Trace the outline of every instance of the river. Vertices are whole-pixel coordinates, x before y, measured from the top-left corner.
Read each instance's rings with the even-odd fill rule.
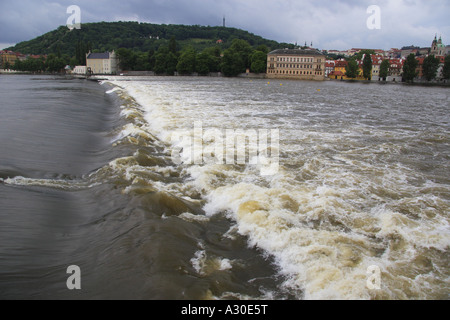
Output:
[[[63,77],[2,75],[0,81],[0,299],[269,299],[449,299],[450,189],[450,97],[448,88],[354,83],[195,77],[111,77],[101,82],[67,79]],[[81,290],[69,290],[67,268],[74,265],[81,269]]]

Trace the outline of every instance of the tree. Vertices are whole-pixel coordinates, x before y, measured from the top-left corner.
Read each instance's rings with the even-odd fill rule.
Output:
[[[225,50],[222,63],[222,71],[225,76],[229,77],[236,76],[241,73],[245,72],[246,68],[246,66],[243,57],[237,52],[231,48],[226,50]]]
[[[154,49],[150,49],[148,53],[148,70],[149,70],[153,71],[155,66],[156,59],[155,58],[155,51]]]
[[[84,41],[78,40],[75,46],[75,54],[76,64],[81,65],[86,65],[86,54],[90,51],[92,50],[92,46],[90,43],[90,41],[87,45]]]
[[[155,63],[154,72],[158,74],[161,74],[174,75],[175,72],[177,68],[178,60],[177,56],[172,52],[170,51],[169,50],[168,46],[161,46],[155,54]]]
[[[230,49],[239,54],[244,64],[244,70],[251,67],[251,56],[254,50],[253,49],[250,44],[246,41],[241,39],[234,39],[230,48]]]
[[[423,64],[423,73],[426,80],[429,81],[435,78],[439,65],[440,60],[433,55],[429,55],[424,59]]]
[[[385,59],[386,60],[383,60],[380,66],[380,70],[379,77],[385,81],[388,76],[389,69],[390,65],[389,60]]]
[[[116,51],[119,61],[119,65],[122,70],[134,70],[135,68],[137,57],[135,53],[130,49],[124,48],[120,48]]]
[[[178,73],[184,75],[191,74],[195,71],[196,53],[193,47],[189,47],[183,51],[179,59],[178,60],[177,66],[176,68]]]
[[[55,54],[49,54],[47,58],[46,63],[47,71],[52,72],[61,72],[64,68],[66,64],[64,60],[62,58],[58,58]]]
[[[265,73],[267,69],[267,54],[261,51],[256,51],[252,54],[251,59],[251,71],[255,73]]]
[[[43,58],[39,58],[37,59],[29,57],[26,60],[22,61],[18,60],[15,62],[14,69],[18,71],[22,71],[39,72],[43,71],[45,68],[45,66]],[[59,59],[61,64],[64,62],[61,58],[57,58]],[[58,70],[53,70],[56,71],[60,71]]]
[[[364,59],[362,58],[364,55],[368,56],[366,55],[371,55],[375,54],[375,51],[371,49],[364,49],[360,51],[353,56],[354,59],[359,60]]]
[[[370,81],[372,77],[372,62],[371,55],[369,54],[365,54],[363,61],[363,77],[366,79]]]
[[[241,73],[245,73],[246,69],[251,67],[251,56],[253,52],[253,49],[247,41],[239,39],[233,39],[232,44],[229,49],[225,50],[224,55],[222,60],[221,69],[225,76],[236,76]]]
[[[133,66],[132,70],[139,71],[144,71],[149,70],[148,54],[143,52],[136,52],[135,55],[136,57],[134,66]]]
[[[446,79],[450,79],[450,55],[447,55],[445,58],[444,66],[443,69],[442,74],[443,72],[443,78]]]
[[[172,36],[169,42],[169,51],[173,53],[174,54],[176,54],[178,50],[177,49],[177,44],[176,40],[174,36]]]
[[[204,49],[201,53],[197,55],[196,60],[196,72],[202,75],[206,75],[211,72],[217,72],[221,71],[221,51],[220,47],[216,46],[215,47],[211,47]]]
[[[357,77],[358,75],[358,65],[356,60],[355,59],[351,59],[348,63],[346,67],[346,76],[353,79]]]
[[[265,45],[260,45],[254,50],[259,51],[260,51],[266,54],[270,53],[269,52],[269,50],[267,46]]]
[[[173,52],[169,52],[169,53],[166,60],[166,74],[169,75],[174,75],[175,72],[177,67],[178,62],[178,58],[177,57]]]
[[[208,57],[209,65],[209,72],[217,72],[221,71],[221,62],[222,58],[221,56],[222,52],[220,47],[218,46],[214,46],[216,47],[212,47],[206,48],[203,52],[207,54],[208,54],[209,58]]]
[[[414,54],[412,52],[407,58],[404,64],[403,69],[403,77],[404,81],[412,83],[417,75],[416,69],[418,64]]]
[[[154,72],[158,74],[162,74],[166,72],[167,64],[167,57],[169,53],[169,49],[165,46],[161,46],[155,54],[155,63]]]
[[[203,52],[197,55],[196,62],[196,72],[201,75],[206,75],[210,73],[210,61],[212,57],[207,53],[204,50]]]

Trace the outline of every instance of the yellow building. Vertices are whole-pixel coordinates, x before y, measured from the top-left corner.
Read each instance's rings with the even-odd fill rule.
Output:
[[[357,61],[358,66],[357,73],[357,77],[355,78],[351,78],[347,77],[346,73],[347,73],[346,69],[348,65],[348,61],[342,60],[339,60],[335,61],[335,67],[334,71],[327,76],[331,79],[336,80],[363,80],[362,73],[363,75],[362,66],[362,61]]]
[[[14,66],[16,60],[18,59],[16,53],[15,53],[11,51],[1,51],[0,54],[1,62],[2,66],[4,66],[8,63],[10,67]]]
[[[326,56],[314,49],[279,49],[268,53],[267,70],[267,77],[270,78],[296,79],[303,80],[314,80],[321,81],[325,80],[325,68]]]
[[[95,53],[91,53],[89,52],[86,56],[86,66],[88,71],[92,74],[117,74],[118,70],[118,60],[115,52]]]
[[[348,64],[348,62],[344,60],[337,60],[335,64],[335,70],[333,71],[341,73],[345,75],[346,73],[346,68]]]

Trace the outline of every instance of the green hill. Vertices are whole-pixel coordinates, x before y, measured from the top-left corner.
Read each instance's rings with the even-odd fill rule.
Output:
[[[293,46],[288,44],[282,44],[272,40],[268,40],[243,30],[231,28],[203,26],[195,25],[191,26],[183,25],[160,25],[147,23],[129,22],[101,22],[82,24],[82,29],[70,31],[66,26],[62,26],[57,29],[29,41],[22,42],[7,49],[26,54],[53,54],[74,56],[77,49],[77,44],[84,43],[94,52],[102,52],[116,50],[120,48],[126,48],[135,51],[147,52],[151,50],[156,50],[162,45],[166,45],[173,36],[176,40],[180,51],[188,45],[199,51],[214,46],[219,39],[223,41],[221,45],[223,49],[230,47],[233,39],[240,39],[245,40],[253,47],[264,45],[271,49],[283,48]]]

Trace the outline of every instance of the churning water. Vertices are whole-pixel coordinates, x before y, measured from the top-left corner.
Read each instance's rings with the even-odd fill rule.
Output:
[[[277,81],[191,77],[111,78],[100,83],[49,77],[1,76],[0,81],[1,106],[0,131],[0,298],[257,299],[448,299],[450,295],[449,243],[450,157],[450,98],[448,89],[412,86],[325,82]],[[277,170],[265,176],[257,163],[175,162],[173,152],[189,149],[189,143],[212,143],[206,140],[195,142],[198,122],[204,131],[226,132],[279,130],[277,145],[267,144],[267,154],[278,154]],[[82,289],[75,292],[66,288],[66,268],[78,264],[82,273]],[[373,268],[380,270],[378,288],[367,285]],[[181,141],[173,135],[180,132],[193,138]],[[224,153],[236,151],[223,143]]]

